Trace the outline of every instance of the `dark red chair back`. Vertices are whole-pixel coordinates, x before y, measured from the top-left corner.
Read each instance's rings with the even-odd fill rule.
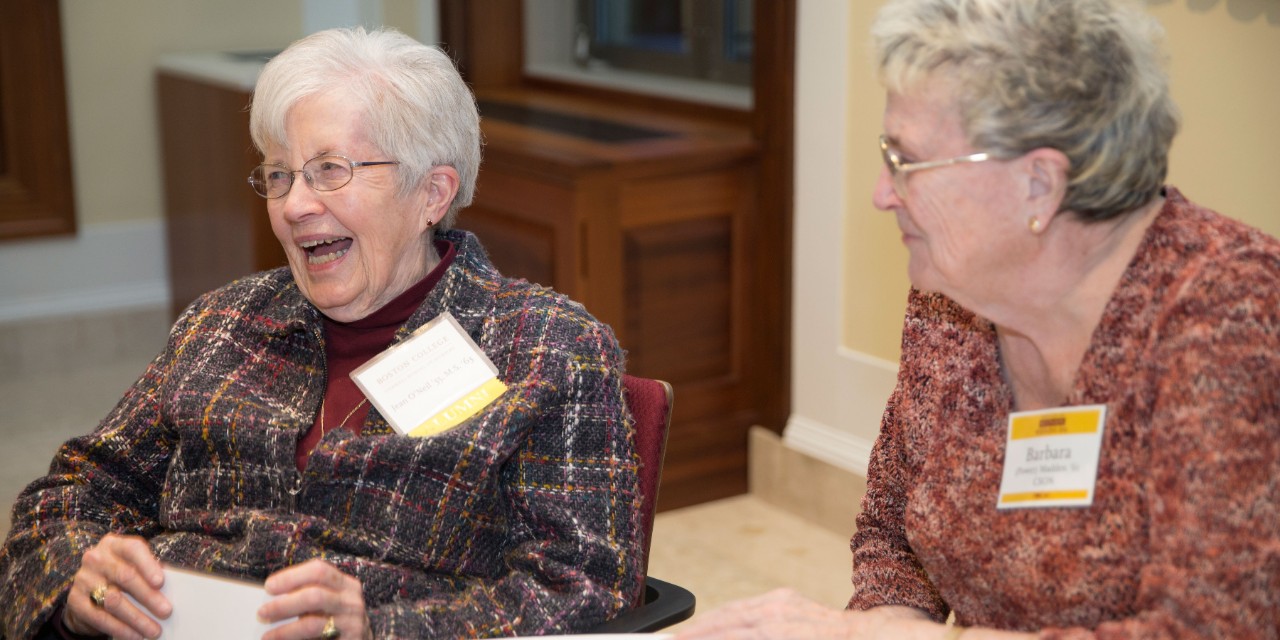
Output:
[[[670,426],[673,391],[671,385],[664,381],[625,375],[624,384],[627,405],[635,422],[635,442],[637,454],[641,462],[640,481],[643,498],[644,566],[646,571],[651,544],[653,527],[668,431]]]
[[[648,574],[648,562],[668,431],[670,427],[673,392],[671,385],[664,381],[626,375],[623,380],[627,405],[634,419],[636,452],[641,464],[640,480],[642,496],[644,584],[635,606],[588,631],[597,634],[628,634],[647,633],[668,627],[691,617],[696,609],[696,597],[688,590],[676,584],[658,579]]]

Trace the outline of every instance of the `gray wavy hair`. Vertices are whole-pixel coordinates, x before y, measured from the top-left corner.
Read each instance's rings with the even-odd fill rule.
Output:
[[[392,29],[367,30],[359,27],[323,30],[295,42],[267,63],[257,81],[250,111],[250,134],[260,153],[270,146],[284,146],[286,117],[292,107],[305,98],[339,88],[349,89],[364,102],[365,125],[375,145],[399,163],[397,178],[400,195],[407,195],[434,166],[451,165],[461,177],[458,191],[439,228],[451,227],[460,209],[472,203],[481,157],[481,138],[476,100],[447,55]]]
[[[1168,152],[1179,125],[1179,114],[1169,95],[1161,45],[1164,30],[1139,7],[1119,0],[894,0],[881,10],[871,31],[881,80],[891,92],[905,93],[933,78],[948,78],[958,87],[957,106],[971,145],[1000,157],[1015,157],[1040,147],[1056,148],[1070,159],[1069,183],[1061,208],[1089,220],[1106,220],[1133,210],[1157,196],[1167,174]]]

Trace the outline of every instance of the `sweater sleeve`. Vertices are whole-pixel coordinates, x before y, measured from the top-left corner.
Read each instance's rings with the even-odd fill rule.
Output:
[[[899,368],[898,381],[884,411],[879,435],[873,447],[868,469],[868,485],[856,523],[857,529],[852,539],[854,592],[847,608],[862,610],[885,605],[898,605],[918,608],[939,622],[946,619],[949,609],[913,551],[907,537],[905,519],[908,492],[913,485],[913,471],[907,463],[904,447],[907,425],[902,424],[898,411],[900,404],[911,400],[913,375],[912,355],[918,347],[908,343],[912,331],[904,331],[903,364]],[[907,327],[924,322],[925,306],[921,304],[921,295],[913,290],[907,312]]]
[[[20,494],[13,508],[12,528],[0,551],[0,602],[8,603],[0,611],[0,636],[16,639],[31,638],[64,601],[83,554],[108,532],[147,537],[158,529],[157,517],[163,484],[173,444],[161,421],[160,389],[175,339],[181,332],[175,327],[166,350],[157,357],[92,433],[66,441],[56,453],[47,475],[32,482]]]
[[[1280,638],[1276,615],[1280,602],[1280,386],[1280,265],[1273,255],[1255,259],[1222,262],[1189,281],[1155,327],[1152,366],[1157,388],[1152,414],[1148,491],[1150,508],[1150,561],[1142,568],[1133,616],[1104,623],[1095,629],[1044,630],[1042,638],[1150,638],[1155,637]]]
[[[500,482],[510,516],[510,538],[501,550],[487,550],[502,555],[500,573],[487,579],[469,578],[426,599],[409,602],[395,601],[370,612],[375,637],[480,637],[578,632],[607,619],[634,602],[642,581],[639,486],[630,419],[623,404],[622,355],[610,329],[601,323],[572,321],[581,330],[570,338],[554,337],[545,342],[572,345],[559,355],[559,349],[541,349],[519,376],[523,390],[538,388],[534,423],[500,471]]]

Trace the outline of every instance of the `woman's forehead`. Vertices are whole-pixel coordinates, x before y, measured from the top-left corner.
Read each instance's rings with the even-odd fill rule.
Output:
[[[884,133],[889,140],[905,150],[931,141],[935,144],[965,139],[958,105],[955,101],[952,92],[946,87],[930,86],[907,93],[889,92],[886,98],[886,107],[884,117]]]
[[[270,141],[267,146],[267,155],[309,158],[328,153],[343,155],[371,153],[375,151],[363,115],[363,106],[358,103],[327,96],[315,96],[300,101],[287,113],[283,140]],[[358,161],[362,158],[351,158]]]

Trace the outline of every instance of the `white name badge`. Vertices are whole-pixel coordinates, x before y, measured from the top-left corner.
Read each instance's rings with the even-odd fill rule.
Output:
[[[998,509],[1087,506],[1093,503],[1106,409],[1106,405],[1089,405],[1010,413],[1003,475],[997,505]]]
[[[351,376],[365,395],[398,433],[413,437],[426,437],[449,429],[477,413],[503,393],[507,387],[497,377],[497,369],[448,311],[414,331],[411,337],[385,351],[352,372]]]

